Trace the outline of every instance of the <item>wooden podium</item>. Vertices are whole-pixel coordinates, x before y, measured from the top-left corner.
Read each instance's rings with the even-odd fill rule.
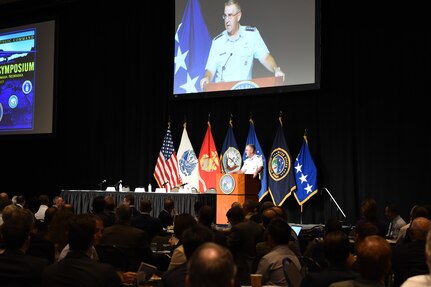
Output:
[[[204,86],[204,91],[214,91],[231,90],[240,89],[255,88],[266,87],[281,86],[283,83],[283,77],[264,77],[262,78],[255,78],[250,80],[238,81],[225,82],[213,83],[209,83]]]
[[[239,202],[243,204],[245,200],[249,199],[257,201],[260,187],[260,180],[257,178],[253,178],[253,175],[249,174],[217,174],[217,183],[216,188],[217,192],[216,199],[216,224],[227,224],[227,220],[226,213],[230,209],[233,202]]]

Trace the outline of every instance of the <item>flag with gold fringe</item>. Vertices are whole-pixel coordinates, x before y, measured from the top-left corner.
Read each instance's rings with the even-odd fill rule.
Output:
[[[220,159],[222,167],[222,173],[236,172],[241,168],[242,164],[242,157],[240,152],[238,146],[234,133],[233,129],[233,125],[232,114],[231,116],[228,128],[220,154]]]
[[[221,173],[220,161],[219,157],[214,141],[211,130],[211,125],[209,119],[208,121],[207,130],[200,150],[199,159],[199,192],[205,192],[209,189],[216,189],[217,179],[217,174]]]
[[[269,186],[269,192],[275,205],[280,207],[296,188],[295,177],[293,166],[292,158],[284,136],[281,113],[280,112],[279,120],[279,124],[271,150],[268,162]]]
[[[313,160],[310,153],[308,145],[307,132],[306,134],[306,130],[303,137],[303,141],[301,149],[296,159],[295,164],[295,173],[297,188],[297,190],[294,195],[298,203],[302,209],[302,205],[318,192],[317,181],[317,170]]]

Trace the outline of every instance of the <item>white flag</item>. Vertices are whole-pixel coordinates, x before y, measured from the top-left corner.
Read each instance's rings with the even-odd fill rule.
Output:
[[[184,188],[190,191],[194,188],[194,189],[199,190],[199,177],[198,160],[188,136],[186,128],[186,124],[184,124],[183,134],[182,135],[180,144],[177,155],[178,161],[179,174],[181,178],[183,184],[185,184]]]

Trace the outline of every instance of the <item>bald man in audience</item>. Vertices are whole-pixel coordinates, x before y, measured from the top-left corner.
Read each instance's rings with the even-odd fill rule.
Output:
[[[431,221],[424,217],[417,217],[412,222],[408,232],[412,242],[404,242],[396,245],[393,250],[394,251],[392,260],[394,277],[394,287],[399,287],[408,278],[416,275],[425,274],[429,272],[425,257],[425,246],[427,233],[431,228]]]
[[[391,246],[386,240],[386,239],[379,235],[370,235],[360,242],[357,249],[359,276],[357,279],[337,282],[328,286],[333,287],[384,287],[386,275],[389,273],[391,265]]]
[[[209,287],[235,287],[235,277],[236,269],[232,255],[229,250],[215,243],[204,243],[193,253],[188,264],[186,280],[186,286],[191,287],[200,287],[204,286]]]
[[[428,266],[428,270],[429,270],[428,274],[418,275],[409,278],[400,286],[403,287],[427,287],[431,286],[431,230],[429,230],[427,235],[426,246],[425,248],[426,262]]]

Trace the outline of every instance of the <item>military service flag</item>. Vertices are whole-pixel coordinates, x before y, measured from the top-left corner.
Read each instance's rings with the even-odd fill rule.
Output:
[[[178,162],[179,174],[183,183],[185,188],[190,191],[194,190],[192,189],[198,190],[199,184],[199,177],[198,160],[191,143],[188,135],[186,127],[186,123],[184,123],[184,126],[180,144],[178,151]]]
[[[217,182],[217,174],[221,173],[220,162],[216,147],[214,141],[211,130],[211,126],[209,120],[208,122],[207,130],[202,144],[198,160],[199,160],[199,191],[204,192],[210,189],[215,189]]]
[[[241,167],[242,163],[242,159],[233,130],[232,118],[229,122],[229,126],[227,132],[221,151],[220,158],[222,166],[222,173],[226,173],[238,171]]]

